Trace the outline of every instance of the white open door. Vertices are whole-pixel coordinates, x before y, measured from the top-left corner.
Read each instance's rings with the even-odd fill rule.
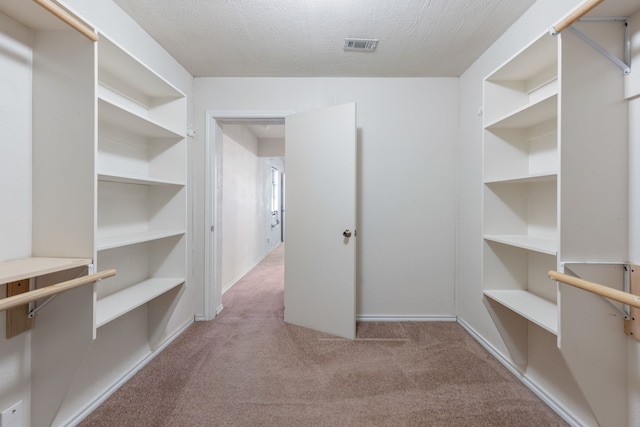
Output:
[[[356,327],[355,314],[356,305],[355,274],[356,246],[355,237],[356,215],[356,143],[355,104],[352,103],[293,115],[286,117],[286,127],[285,151],[287,174],[286,184],[287,206],[287,223],[285,251],[285,307],[284,318],[286,322],[354,340]]]

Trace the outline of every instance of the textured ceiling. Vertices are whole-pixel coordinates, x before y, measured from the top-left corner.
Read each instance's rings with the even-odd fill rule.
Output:
[[[194,76],[203,77],[225,76],[250,77],[457,77],[516,20],[533,4],[534,0],[114,0]],[[343,51],[344,37],[376,38],[380,40],[376,52],[370,53]]]

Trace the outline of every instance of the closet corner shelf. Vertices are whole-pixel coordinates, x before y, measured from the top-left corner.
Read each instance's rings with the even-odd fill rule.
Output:
[[[151,278],[112,294],[97,300],[96,309],[96,327],[98,328],[152,300],[172,289],[185,283],[185,278]]]
[[[99,116],[100,120],[142,136],[153,138],[172,139],[179,140],[185,137],[177,132],[167,128],[147,118],[130,111],[103,98],[99,98],[98,107],[99,105]]]
[[[3,284],[62,271],[88,265],[92,263],[92,259],[78,258],[63,258],[41,257],[31,257],[30,258],[18,259],[12,261],[0,262],[0,284]]]
[[[526,128],[553,118],[557,116],[557,92],[532,104],[528,104],[519,109],[508,114],[497,120],[485,125],[485,129],[522,128]]]
[[[122,183],[130,184],[149,185],[155,185],[162,186],[160,185],[173,186],[183,186],[187,185],[183,182],[163,179],[158,179],[147,177],[138,177],[130,176],[122,174],[116,174],[105,172],[98,172],[98,180],[100,181]]]
[[[558,323],[557,319],[558,315],[557,309],[557,305],[546,300],[530,292],[523,290],[484,290],[485,295],[555,335],[558,333]]]
[[[501,235],[489,234],[484,236],[485,240],[491,241],[532,251],[554,256],[557,256],[557,245],[555,240],[550,238],[525,235]]]
[[[133,87],[150,99],[178,99],[186,97],[183,93],[154,71],[138,60],[133,57],[130,53],[114,42],[103,36],[98,46],[99,51],[98,58],[98,62],[99,76],[105,72],[127,82],[129,86]]]
[[[495,178],[485,179],[485,184],[515,183],[525,183],[546,182],[553,181],[557,179],[557,172],[553,171],[554,172],[547,172],[535,174],[526,175],[526,176],[496,179]]]
[[[185,230],[148,230],[146,231],[106,237],[102,237],[98,238],[97,247],[98,251],[147,242],[175,236],[179,236],[185,234]]]

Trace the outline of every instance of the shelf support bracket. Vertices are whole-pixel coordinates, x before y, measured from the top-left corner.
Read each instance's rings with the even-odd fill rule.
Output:
[[[45,300],[37,306],[35,305],[35,301],[30,302],[29,305],[28,318],[33,319],[37,313],[39,311],[43,308],[50,302],[60,294],[55,294],[50,296]],[[87,275],[95,274],[95,264],[88,264],[86,267]],[[31,282],[30,290],[34,290],[36,286],[33,286],[33,278]],[[83,274],[82,272],[74,277],[74,279],[80,278]]]
[[[616,21],[623,22],[624,26],[624,60],[620,59],[584,33],[573,26],[567,27],[570,31],[606,58],[612,62],[622,70],[624,75],[630,74],[631,70],[631,37],[629,25],[629,17],[592,17],[590,18],[582,18],[577,21],[580,22],[609,22]],[[557,35],[557,32],[551,32],[552,35]]]
[[[32,317],[33,319],[38,311],[39,311],[57,296],[57,294],[49,297],[44,301],[40,304],[30,309],[28,313],[28,318],[32,319]]]

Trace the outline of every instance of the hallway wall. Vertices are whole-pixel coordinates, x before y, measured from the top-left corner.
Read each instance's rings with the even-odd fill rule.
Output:
[[[283,163],[281,159],[258,157],[258,139],[243,125],[233,125],[225,124],[223,128],[222,191],[222,289],[223,293],[264,258],[279,242],[273,235],[279,236],[280,227],[271,228],[271,167],[283,170]]]

